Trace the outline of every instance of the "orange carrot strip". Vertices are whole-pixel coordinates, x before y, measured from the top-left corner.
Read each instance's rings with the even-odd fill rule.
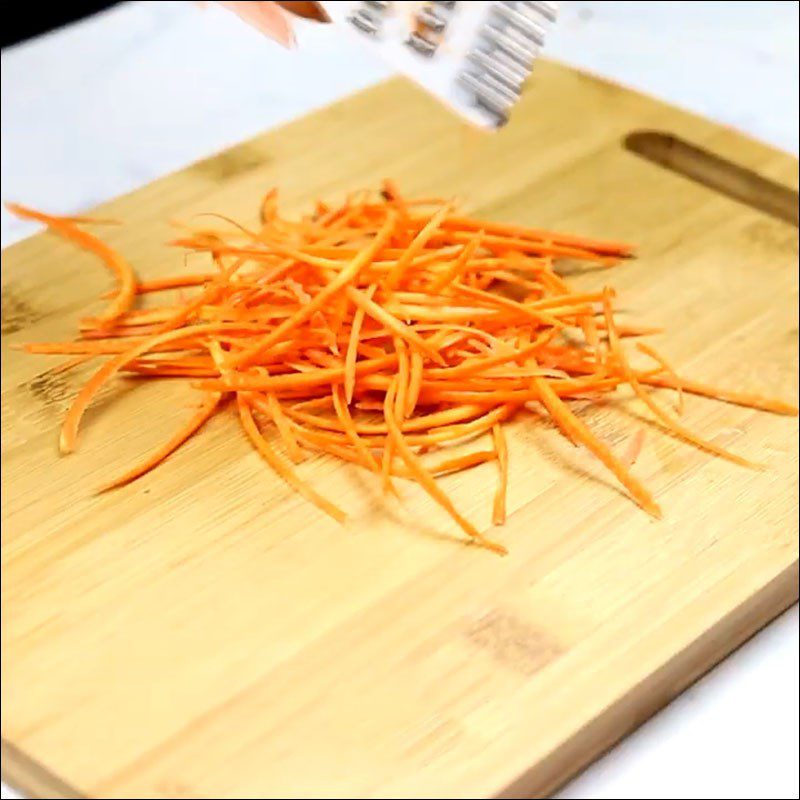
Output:
[[[144,294],[151,293],[173,289],[178,289],[202,285],[216,277],[215,273],[198,273],[155,279],[147,281],[139,281],[137,285],[137,294]],[[114,289],[100,296],[105,299],[115,297],[118,293],[118,289]]]
[[[685,392],[714,399],[733,404],[783,415],[798,416],[798,406],[793,404],[754,393],[745,393],[713,386],[699,382],[680,378],[680,386]],[[653,386],[673,389],[677,390],[678,386],[674,383],[670,377],[652,376],[637,374],[638,382]]]
[[[519,238],[528,238],[540,241],[549,241],[578,247],[582,249],[605,254],[619,256],[629,256],[634,248],[628,243],[594,240],[561,233],[529,228],[522,226],[474,220],[466,217],[459,217],[451,216],[443,223],[442,228],[449,229],[471,231],[476,231],[482,228],[490,233],[505,236]]]
[[[209,394],[200,407],[184,425],[166,442],[158,448],[140,463],[124,473],[100,487],[97,491],[101,493],[129,483],[137,479],[153,469],[161,463],[197,432],[216,412],[223,396],[222,394]]]
[[[495,451],[498,464],[499,476],[498,486],[494,497],[492,519],[493,524],[498,525],[504,524],[506,519],[506,498],[508,482],[508,450],[501,424],[497,423],[492,426],[492,433]]]
[[[409,376],[409,366],[407,350],[405,343],[400,337],[394,337],[394,344],[398,357],[398,370],[394,382],[397,388],[394,405],[391,411],[398,427],[402,425],[404,418],[404,412]],[[383,453],[382,464],[382,484],[385,492],[390,491],[391,487],[390,477],[395,450],[393,441],[390,436],[386,442]]]
[[[348,404],[344,396],[342,387],[337,386],[332,389],[333,404],[342,427],[360,456],[364,466],[376,473],[381,473],[381,468],[374,456],[360,437],[349,410]]]
[[[347,519],[346,515],[339,507],[320,495],[304,481],[300,479],[291,467],[280,460],[269,445],[258,428],[253,417],[247,398],[240,392],[237,396],[237,403],[240,421],[245,432],[257,450],[264,459],[283,480],[304,497],[338,522],[343,524]]]
[[[431,292],[439,292],[455,280],[457,280],[468,267],[475,253],[480,246],[485,232],[481,230],[477,235],[464,245],[462,251],[449,267],[445,270],[439,278],[434,281],[431,287]]]
[[[6,203],[7,209],[20,218],[35,220],[46,224],[51,230],[101,258],[119,279],[119,290],[113,301],[98,318],[105,323],[112,322],[132,307],[137,290],[137,282],[135,274],[129,263],[109,246],[96,237],[83,231],[67,219],[45,214],[15,203]]]
[[[667,429],[694,446],[743,466],[762,470],[763,466],[731,452],[695,434],[669,415],[643,388],[634,372],[629,365],[622,349],[614,321],[610,303],[610,297],[606,296],[604,300],[604,313],[608,332],[609,344],[612,353],[616,358],[626,381],[631,387],[635,394]]]
[[[633,498],[643,509],[656,518],[661,518],[661,510],[650,493],[629,471],[625,466],[602,441],[598,439],[580,419],[574,415],[553,389],[548,382],[542,379],[534,379],[534,384],[540,393],[541,401],[553,418],[558,420],[561,426],[570,431],[573,437],[581,442],[608,468],[630,493]]]
[[[454,425],[480,416],[485,413],[485,409],[478,405],[471,405],[463,404],[455,407],[405,420],[400,429],[405,432],[424,431],[450,425]],[[322,405],[321,401],[309,401],[303,404],[298,404],[286,409],[287,414],[291,417],[314,425],[321,428],[334,431],[344,431],[341,423],[334,419],[313,415],[302,409],[307,409],[314,403]],[[383,423],[354,422],[354,427],[359,434],[387,434],[387,429]],[[330,398],[322,398],[326,403],[330,404]],[[379,410],[383,409],[382,401]],[[376,404],[373,410],[378,410]]]
[[[578,259],[603,264],[609,266],[616,262],[616,258],[578,247],[518,238],[507,237],[487,234],[483,238],[483,245],[490,250],[506,250],[518,252]],[[439,232],[432,234],[431,241],[438,243],[459,243],[468,241],[475,235],[470,232]]]
[[[85,410],[103,386],[121,369],[130,362],[159,345],[184,339],[196,337],[201,334],[237,329],[237,323],[209,323],[193,326],[188,329],[180,329],[166,332],[149,338],[105,363],[89,380],[78,394],[69,409],[63,423],[60,438],[60,449],[62,453],[71,453],[75,448],[79,425]]]
[[[364,306],[358,306],[354,314],[345,358],[344,384],[346,401],[348,405],[352,403],[356,374],[355,369],[357,357],[357,347],[360,341],[360,336],[366,312]],[[374,284],[367,289],[365,296],[371,301],[377,286]]]
[[[417,351],[412,351],[410,358],[410,372],[404,417],[408,418],[412,416],[417,406],[422,385],[424,360],[422,354]]]
[[[681,380],[678,375],[671,362],[653,348],[645,343],[639,342],[637,345],[637,349],[654,360],[663,367],[676,387],[678,396],[677,413],[682,414],[684,410],[684,394]]]
[[[464,284],[457,283],[452,285],[456,292],[482,300],[492,305],[522,314],[541,324],[546,324],[555,327],[562,327],[563,323],[556,318],[546,313],[534,309],[529,306],[489,292],[465,286]]]
[[[274,394],[269,393],[264,397],[254,393],[250,399],[257,408],[271,418],[277,429],[286,449],[287,454],[294,463],[301,463],[305,457],[303,452],[298,444],[289,421],[284,413],[280,403]]]
[[[394,384],[387,393],[385,404],[385,415],[389,436],[393,440],[398,453],[416,479],[432,498],[436,502],[445,509],[464,532],[474,541],[484,547],[500,554],[506,554],[508,550],[500,544],[486,538],[467,520],[457,511],[449,497],[443,492],[407,444],[394,418],[392,406],[394,399],[395,389]]]
[[[366,314],[384,325],[419,351],[424,352],[436,362],[444,363],[438,351],[434,348],[410,327],[406,325],[373,301],[364,294],[351,286],[346,289],[348,296],[359,308],[363,308]]]
[[[424,248],[452,207],[448,204],[444,206],[435,213],[420,231],[396,263],[385,280],[385,286],[390,290],[394,290],[401,282],[412,261]]]
[[[345,369],[342,365],[328,368],[318,368],[308,371],[297,371],[281,375],[273,375],[258,373],[232,373],[221,378],[202,382],[198,388],[209,391],[277,391],[303,388],[322,387],[343,382]],[[356,365],[356,375],[366,375],[395,365],[397,361],[397,354],[390,354],[379,358],[359,361]]]
[[[487,450],[470,453],[457,457],[444,460],[434,465],[427,466],[426,468],[431,475],[440,475],[454,473],[466,470],[474,467],[480,464],[495,460],[498,456],[494,450]],[[411,478],[414,474],[409,470],[406,474]]]

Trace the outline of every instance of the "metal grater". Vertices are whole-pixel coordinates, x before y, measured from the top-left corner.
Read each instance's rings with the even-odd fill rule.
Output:
[[[400,72],[417,83],[469,122],[483,129],[497,129],[506,123],[543,46],[548,28],[556,20],[557,4],[552,2],[526,2],[521,0],[504,2],[383,2],[376,0],[362,0],[358,2],[320,2],[332,22],[359,41],[364,43]]]

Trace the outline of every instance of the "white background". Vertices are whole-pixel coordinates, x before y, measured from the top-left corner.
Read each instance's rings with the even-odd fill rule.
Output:
[[[301,25],[297,52],[285,52],[216,7],[200,10],[188,2],[128,3],[108,13],[2,52],[2,196],[59,213],[77,212],[380,79],[388,73],[372,56],[349,45],[329,27]],[[798,149],[798,4],[794,2],[566,2],[547,49],[552,57],[589,69],[741,129],[795,154]],[[798,614],[796,606],[562,791],[562,798],[798,798]],[[3,247],[34,229],[3,212],[1,229]],[[19,796],[3,786],[2,798]]]

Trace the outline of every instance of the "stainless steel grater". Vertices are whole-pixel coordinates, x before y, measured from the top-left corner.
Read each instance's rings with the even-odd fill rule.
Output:
[[[444,0],[425,2],[386,2],[379,0],[362,0],[358,2],[323,2],[319,4],[335,24],[371,49],[400,72],[421,86],[469,122],[483,129],[497,129],[507,122],[544,44],[548,28],[556,19],[557,3],[514,0],[503,2],[452,2]]]

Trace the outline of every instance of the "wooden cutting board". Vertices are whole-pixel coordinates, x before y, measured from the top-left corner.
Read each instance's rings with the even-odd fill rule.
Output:
[[[404,506],[386,506],[372,481],[344,465],[317,458],[302,473],[352,513],[347,528],[328,521],[274,478],[244,440],[234,419],[224,415],[159,470],[130,487],[96,498],[93,488],[169,435],[193,400],[186,386],[117,384],[89,413],[78,453],[59,458],[56,427],[87,370],[56,374],[52,361],[13,349],[20,341],[64,339],[110,280],[93,258],[42,234],[4,251],[2,404],[3,526],[3,767],[5,778],[42,797],[473,797],[546,795],[660,707],[797,598],[798,421],[691,397],[685,419],[695,430],[769,465],[763,473],[737,468],[650,430],[636,472],[655,492],[666,516],[656,523],[625,499],[590,455],[571,447],[545,425],[528,420],[514,426],[508,525],[494,534],[511,548],[505,559],[458,543],[450,521],[414,486],[403,490]],[[250,222],[265,189],[277,184],[288,211],[393,177],[408,193],[460,195],[481,216],[639,242],[640,257],[611,271],[565,269],[577,286],[615,285],[630,319],[669,328],[656,342],[687,374],[797,401],[797,196],[768,181],[796,188],[797,160],[735,133],[609,83],[551,64],[544,64],[512,124],[498,136],[476,139],[426,97],[402,81],[388,82],[167,177],[98,209],[129,224],[101,230],[148,278],[183,269],[182,256],[162,244],[175,233],[165,221],[213,210]],[[491,465],[442,481],[461,509],[486,529],[496,473]],[[602,437],[620,451],[645,417],[634,402],[583,412]],[[675,136],[734,163],[722,163],[662,135]]]

